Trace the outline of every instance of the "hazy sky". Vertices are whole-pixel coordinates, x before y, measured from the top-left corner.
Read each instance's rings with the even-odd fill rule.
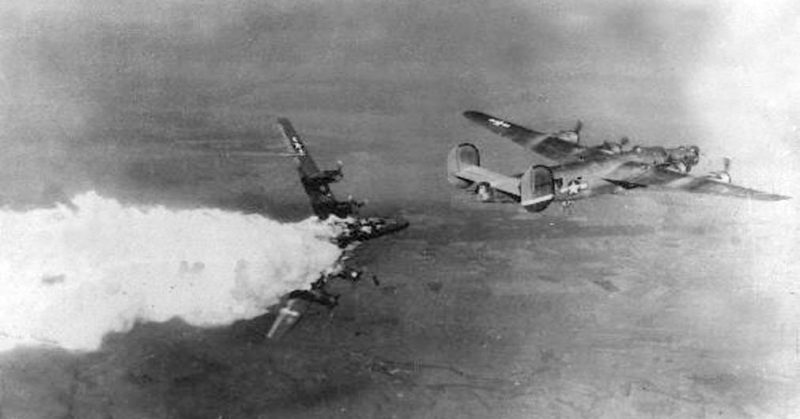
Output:
[[[174,0],[164,1],[83,1],[7,1],[0,11],[0,89],[2,104],[3,184],[6,190],[27,186],[46,189],[50,183],[85,188],[125,175],[125,170],[111,172],[96,154],[102,144],[166,143],[177,139],[255,137],[268,130],[271,115],[290,116],[322,161],[344,160],[350,173],[346,189],[371,197],[434,198],[448,193],[441,173],[448,148],[467,139],[476,141],[492,164],[515,171],[527,164],[531,157],[469,124],[459,114],[465,109],[479,109],[543,129],[565,128],[582,118],[588,143],[625,135],[645,144],[698,144],[707,151],[707,169],[714,169],[725,154],[734,158],[734,178],[749,186],[792,186],[797,179],[796,110],[792,97],[800,89],[792,51],[798,40],[798,12],[789,1],[759,8],[730,2],[547,1],[543,2],[417,1],[222,2]]]

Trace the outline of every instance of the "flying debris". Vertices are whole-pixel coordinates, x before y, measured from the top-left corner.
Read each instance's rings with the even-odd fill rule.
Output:
[[[333,224],[341,227],[341,233],[335,237],[336,244],[341,248],[346,248],[354,244],[369,240],[402,230],[408,227],[408,223],[406,220],[397,218],[372,217],[348,218],[332,221]]]
[[[343,180],[342,163],[338,162],[337,169],[320,170],[289,120],[285,118],[278,118],[277,122],[289,149],[290,155],[296,159],[298,174],[315,214],[338,228],[339,232],[333,240],[336,245],[343,249],[351,250],[359,243],[399,231],[408,227],[408,220],[398,217],[359,216],[360,209],[364,206],[363,202],[350,198],[346,201],[337,200],[329,185]],[[340,260],[342,267],[333,273],[324,274],[306,290],[295,290],[287,295],[283,304],[267,335],[271,339],[277,339],[288,331],[302,316],[311,304],[317,304],[333,309],[338,304],[338,295],[329,294],[324,288],[331,279],[341,279],[357,282],[363,277],[363,270],[347,267],[345,263],[349,256],[346,251]],[[373,276],[373,284],[379,284],[378,280]]]
[[[359,282],[364,276],[363,270],[342,266],[340,270],[333,273],[323,274],[311,286],[309,290],[295,290],[286,295],[275,319],[266,335],[267,339],[279,339],[291,329],[309,309],[313,303],[333,310],[338,304],[339,295],[330,293],[326,289],[327,284],[333,280],[343,280],[354,283]],[[372,280],[374,284],[379,285],[377,278],[373,275]]]
[[[729,172],[730,160],[725,160],[724,170],[703,176],[689,175],[690,170],[699,162],[700,149],[696,146],[681,146],[673,148],[635,146],[628,149],[629,141],[625,136],[620,142],[608,142],[595,146],[588,147],[580,143],[580,131],[583,125],[579,122],[573,130],[550,133],[538,132],[477,111],[466,111],[464,117],[499,135],[510,139],[521,146],[558,163],[552,166],[533,165],[522,173],[511,176],[500,174],[481,167],[479,151],[473,144],[463,143],[453,148],[448,157],[448,180],[454,186],[475,192],[480,200],[486,202],[517,202],[530,212],[544,211],[552,201],[561,201],[567,208],[574,200],[602,194],[647,187],[663,190],[676,190],[770,201],[784,200],[790,197],[768,193],[731,184]]]

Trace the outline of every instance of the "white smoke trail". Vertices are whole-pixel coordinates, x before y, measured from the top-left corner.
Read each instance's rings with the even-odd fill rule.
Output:
[[[262,217],[209,209],[172,211],[164,208],[127,208],[115,201],[88,193],[76,197],[73,201],[78,210],[63,207],[22,212],[0,210],[0,350],[46,342],[74,350],[91,350],[97,348],[106,332],[129,330],[137,320],[164,321],[177,316],[196,326],[214,326],[260,315],[283,294],[293,289],[305,288],[324,271],[334,269],[342,251],[329,240],[336,235],[335,226],[312,219],[293,224],[282,224]]]

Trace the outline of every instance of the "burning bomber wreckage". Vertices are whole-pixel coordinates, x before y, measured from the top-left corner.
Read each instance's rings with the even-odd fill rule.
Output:
[[[340,248],[347,249],[352,245],[398,231],[408,227],[408,222],[400,218],[394,218],[374,217],[356,218],[351,217],[344,219],[332,221],[333,223],[342,228],[342,232],[335,238],[335,242]]]
[[[284,297],[276,318],[267,334],[268,339],[278,339],[290,329],[307,310],[311,304],[317,304],[332,309],[338,304],[339,295],[328,292],[325,287],[332,280],[344,280],[357,284],[365,275],[364,269],[347,266],[347,262],[356,246],[360,243],[405,229],[409,224],[407,220],[397,217],[359,216],[359,210],[365,204],[350,197],[347,201],[339,201],[334,195],[329,185],[340,181],[343,177],[341,161],[335,170],[320,170],[308,152],[305,146],[289,120],[285,118],[278,118],[277,124],[296,162],[299,176],[304,190],[310,201],[314,214],[322,220],[327,220],[339,228],[340,232],[333,240],[334,244],[345,250],[336,268],[322,274],[308,289],[294,290]],[[379,283],[376,276],[372,274],[372,281],[377,287]]]
[[[364,218],[351,216],[343,219],[339,218],[329,221],[341,229],[341,233],[331,240],[344,251],[336,267],[332,270],[324,272],[310,285],[309,289],[300,289],[292,291],[282,298],[281,306],[275,319],[267,334],[269,339],[278,339],[290,329],[314,303],[332,310],[338,305],[339,295],[329,292],[326,288],[329,282],[336,280],[342,280],[356,284],[369,275],[361,268],[348,266],[347,262],[350,258],[354,249],[362,242],[401,230],[408,226],[408,222],[400,218],[366,217]],[[370,274],[371,281],[376,286],[381,285],[376,275]]]

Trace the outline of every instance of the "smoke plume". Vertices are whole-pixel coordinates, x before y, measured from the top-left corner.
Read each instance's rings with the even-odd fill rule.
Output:
[[[137,321],[163,321],[176,317],[196,326],[216,326],[260,315],[283,294],[293,289],[305,288],[324,271],[334,269],[342,252],[329,240],[336,235],[335,227],[313,219],[291,224],[282,224],[263,217],[209,209],[173,211],[162,207],[130,208],[91,192],[73,198],[73,206],[18,212],[0,210],[0,345],[3,350],[19,345],[50,344],[73,350],[90,350],[98,348],[105,333],[127,331]]]

